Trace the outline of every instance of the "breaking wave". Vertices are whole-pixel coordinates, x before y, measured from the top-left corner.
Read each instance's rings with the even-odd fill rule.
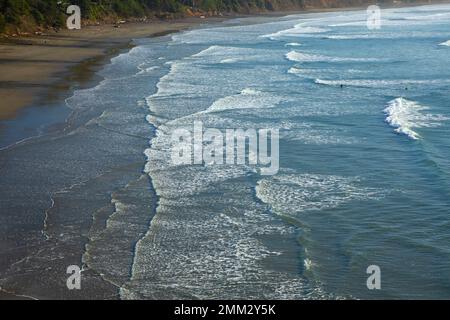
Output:
[[[296,62],[370,62],[379,61],[378,59],[372,58],[360,58],[338,57],[333,57],[322,55],[309,54],[303,53],[296,51],[291,51],[286,54],[286,58],[291,61]]]
[[[390,126],[394,127],[397,133],[405,135],[414,140],[420,139],[421,137],[414,129],[418,128],[439,126],[441,121],[449,120],[449,118],[442,115],[435,115],[423,112],[430,109],[429,107],[423,106],[414,101],[410,101],[404,98],[396,98],[388,103],[388,105],[384,111],[387,116],[386,121]]]

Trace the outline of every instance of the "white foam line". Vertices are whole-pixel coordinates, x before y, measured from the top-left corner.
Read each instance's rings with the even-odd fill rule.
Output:
[[[387,115],[386,122],[395,129],[395,132],[405,135],[414,140],[418,140],[422,137],[413,129],[417,128],[428,127],[436,127],[440,125],[439,122],[450,119],[442,115],[436,115],[423,113],[423,111],[428,110],[429,108],[421,105],[416,102],[407,100],[407,99],[400,97],[389,102],[384,112]]]

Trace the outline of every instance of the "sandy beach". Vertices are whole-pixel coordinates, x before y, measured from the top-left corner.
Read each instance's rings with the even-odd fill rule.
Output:
[[[112,25],[90,26],[79,30],[63,30],[59,32],[50,32],[37,36],[0,38],[0,62],[2,70],[0,77],[0,94],[2,98],[0,102],[0,120],[10,119],[16,116],[18,111],[32,104],[39,104],[43,100],[55,98],[59,93],[64,92],[73,84],[81,85],[92,77],[93,71],[115,53],[120,50],[129,47],[131,40],[135,38],[151,37],[160,34],[174,32],[204,23],[213,23],[225,19],[220,17],[202,19],[194,17],[180,20],[166,21],[158,21],[147,23],[132,23],[120,25],[120,29]]]

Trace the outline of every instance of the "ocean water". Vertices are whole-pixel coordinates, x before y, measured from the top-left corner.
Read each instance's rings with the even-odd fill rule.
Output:
[[[4,270],[0,288],[12,287],[38,271],[46,281],[27,289],[28,295],[39,295],[39,284],[50,290],[58,285],[38,268],[45,261],[63,268],[66,262],[81,260],[92,284],[91,297],[100,297],[98,281],[124,299],[346,299],[450,298],[450,67],[450,4],[382,10],[381,29],[368,30],[365,11],[299,14],[282,17],[237,19],[160,38],[138,40],[134,49],[117,57],[101,73],[105,80],[95,88],[77,91],[66,103],[74,110],[65,134],[26,143],[9,152],[10,159],[27,159],[34,154],[34,163],[25,162],[21,170],[1,177],[2,194],[17,192],[18,179],[29,171],[32,182],[43,178],[33,170],[57,170],[56,178],[49,179],[41,207],[36,209],[35,233],[26,238],[46,246],[22,253],[29,257]],[[257,168],[246,165],[174,165],[171,160],[171,134],[179,128],[192,128],[198,120],[208,129],[280,129],[280,171],[274,176],[261,176]],[[366,269],[373,264],[381,268],[381,290],[368,290]],[[24,193],[43,197],[42,190],[22,178]],[[1,208],[20,211],[15,203],[4,201]],[[21,228],[9,226],[5,232],[11,235]],[[54,149],[59,156],[48,160]],[[25,212],[16,221],[26,221]],[[68,259],[64,245],[72,253]],[[11,163],[4,159],[3,169]]]
[[[172,36],[157,55],[161,55],[166,71],[157,84],[157,91],[145,98],[149,109],[148,121],[157,131],[146,154],[148,158],[146,168],[159,199],[155,216],[146,235],[138,242],[130,281],[120,290],[123,298],[394,298],[450,298],[449,171],[450,76],[448,43],[450,36],[450,5],[382,10],[382,29],[368,30],[366,12],[349,12],[296,15],[249,24],[235,24],[186,32]],[[191,128],[194,121],[202,121],[207,128],[279,128],[281,133],[281,170],[277,175],[265,178],[247,166],[172,166],[170,160],[171,133],[178,128]],[[368,291],[366,268],[371,265],[379,266],[382,273],[382,291]],[[149,53],[156,49],[148,44]]]

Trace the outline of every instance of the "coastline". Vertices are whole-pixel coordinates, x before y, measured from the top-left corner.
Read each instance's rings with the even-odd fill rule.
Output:
[[[44,94],[44,91],[51,92],[56,94],[53,99],[70,94],[70,90],[72,86],[89,86],[97,80],[93,78],[96,71],[109,61],[109,58],[117,54],[118,51],[127,50],[130,44],[130,40],[128,36],[124,36],[123,40],[113,40],[110,47],[101,49],[102,53],[96,56],[85,59],[78,63],[67,63],[66,69],[54,75],[61,75],[61,78],[67,78],[65,85],[47,86],[42,88],[42,93],[38,94],[36,100],[43,99],[41,100],[51,99],[53,96]],[[168,30],[152,33],[152,36],[156,36],[167,33],[176,32],[177,30],[168,28],[171,30]],[[199,18],[194,21],[191,25],[185,25],[186,27],[179,29],[180,30],[195,26],[206,21],[204,20],[198,22]],[[12,154],[10,159],[23,159]],[[60,211],[61,216],[66,213],[63,206]],[[12,297],[18,298],[21,295],[17,295],[14,293],[10,293]],[[2,289],[0,286],[0,299],[5,298],[2,294]],[[287,12],[278,12],[277,15],[285,15]],[[92,45],[96,40],[92,40],[94,41],[87,44],[87,46]],[[46,153],[41,156],[44,157],[49,155],[52,153]],[[23,298],[33,298],[33,296],[25,296],[24,294]],[[299,12],[289,12],[286,14],[295,14]],[[143,38],[147,35],[143,29]],[[5,297],[10,294],[5,291],[4,292]],[[52,210],[54,205],[52,205],[47,211]],[[171,21],[168,26],[174,26]],[[84,139],[84,141],[92,141],[94,140]],[[127,27],[120,29],[125,31]],[[93,27],[96,31],[98,27]],[[146,144],[144,140],[141,144]],[[97,162],[95,156],[94,158],[95,162]],[[8,164],[10,162],[6,161],[4,162]],[[29,172],[29,170],[25,170],[24,172]],[[300,12],[304,14],[308,12]],[[111,185],[115,185],[115,183],[111,183]],[[104,44],[102,39],[101,43]],[[356,8],[359,10],[362,8]],[[137,39],[140,36],[136,36]],[[140,25],[136,27],[139,28]],[[115,32],[114,30],[110,32]]]
[[[170,20],[126,23],[118,26],[110,24],[94,26],[87,26],[80,30],[64,30],[23,37],[0,38],[0,61],[3,71],[0,76],[0,136],[11,135],[6,131],[15,131],[17,124],[26,111],[32,108],[37,109],[33,112],[38,114],[42,107],[55,104],[70,96],[71,92],[75,89],[91,87],[99,82],[95,78],[98,71],[116,55],[131,48],[133,39],[159,36],[177,32],[202,25],[219,23],[229,19],[251,17],[277,17],[289,15],[328,12],[364,10],[365,6],[359,7],[325,8],[311,8],[241,14],[236,13],[223,16],[197,17],[187,17]],[[44,131],[53,130],[61,127],[68,116],[60,111],[64,115],[55,115],[48,123],[34,125],[38,127],[45,127]],[[6,148],[39,135],[35,132],[19,138],[10,137],[0,141],[0,149]],[[384,8],[420,6],[428,3],[418,3],[410,4],[404,3]],[[29,125],[33,126],[33,121],[27,120],[22,129],[30,130]]]
[[[9,38],[0,39],[0,61],[3,71],[0,75],[0,93],[3,98],[0,102],[0,121],[12,119],[24,108],[31,105],[38,105],[59,98],[61,93],[70,89],[73,85],[82,86],[87,83],[101,66],[120,51],[129,47],[133,39],[151,37],[183,30],[197,25],[223,21],[225,19],[212,17],[207,19],[191,18],[169,21],[146,23],[129,23],[116,28],[112,25],[89,26],[79,30],[64,30],[57,33],[53,32],[37,36]]]
[[[156,37],[184,30],[204,24],[210,24],[222,22],[228,17],[210,17],[203,19],[195,17],[165,21],[142,23],[136,22],[123,24],[118,28],[112,25],[87,26],[80,30],[65,30],[26,37],[0,38],[0,62],[3,71],[0,75],[0,136],[0,150],[7,149],[22,142],[63,128],[71,112],[61,106],[74,90],[92,87],[99,83],[102,79],[96,73],[115,56],[132,48],[134,39]]]

